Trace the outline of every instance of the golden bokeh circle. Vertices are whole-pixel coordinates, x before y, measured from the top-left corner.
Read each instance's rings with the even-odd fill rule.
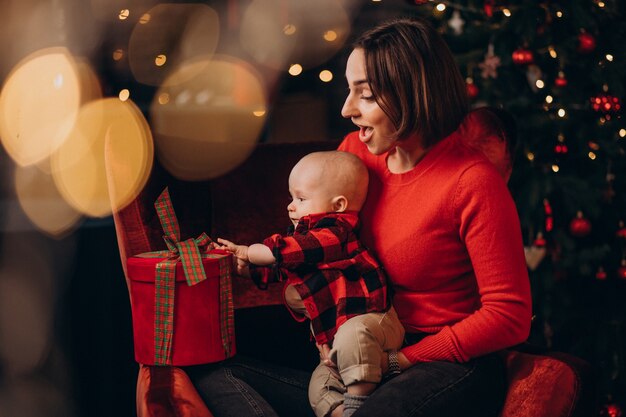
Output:
[[[52,175],[60,193],[70,205],[82,213],[94,217],[104,217],[130,203],[141,190],[147,181],[153,163],[153,147],[152,136],[148,125],[140,110],[131,100],[121,101],[116,98],[109,98],[88,103],[81,108],[75,128],[67,140],[51,158]]]
[[[16,166],[14,179],[17,198],[22,209],[31,222],[41,231],[53,237],[62,237],[71,232],[82,218],[81,214],[66,202],[59,192],[50,173],[36,165],[25,167]]]
[[[0,94],[0,138],[9,155],[20,165],[24,166],[36,163],[46,158],[63,143],[74,123],[81,99],[81,84],[76,64],[70,53],[64,48],[48,48],[31,54],[18,63],[8,77]]]
[[[244,161],[255,147],[265,120],[266,104],[265,94],[260,78],[249,65],[233,58],[219,57],[219,59],[194,61],[181,66],[170,76],[156,94],[150,110],[158,157],[162,165],[176,177],[185,180],[202,180],[220,176],[234,168]],[[168,94],[169,99],[166,104],[160,104],[158,97]]]

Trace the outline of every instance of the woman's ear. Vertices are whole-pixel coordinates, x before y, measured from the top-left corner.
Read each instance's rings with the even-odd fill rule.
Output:
[[[337,212],[343,212],[347,209],[348,205],[348,201],[346,197],[342,195],[338,196],[337,196],[332,199],[332,206],[334,211]]]

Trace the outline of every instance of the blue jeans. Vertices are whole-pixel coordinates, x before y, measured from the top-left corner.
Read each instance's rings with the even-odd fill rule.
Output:
[[[186,367],[184,368],[201,397],[215,417],[278,417],[315,417],[308,399],[308,385],[310,377],[310,373],[304,371],[287,368],[238,355],[222,363],[207,365]]]
[[[353,417],[414,417],[484,417],[497,416],[505,398],[506,388],[504,365],[498,354],[491,354],[462,364],[445,362],[419,363],[378,387],[362,407],[357,410]],[[237,357],[219,364],[185,368],[197,390],[215,417],[244,417],[251,416],[310,417],[314,416],[307,397],[307,387],[310,376],[307,372],[286,368],[242,357]]]
[[[354,413],[353,417],[383,416],[390,417],[496,417],[503,405],[507,387],[503,360],[496,354],[492,354],[464,363],[436,362],[418,363],[382,385],[373,392],[365,403]]]

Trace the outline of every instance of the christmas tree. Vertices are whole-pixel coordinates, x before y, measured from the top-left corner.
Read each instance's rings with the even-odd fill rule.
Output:
[[[625,85],[625,56],[626,28],[622,23],[624,3],[612,0],[529,1],[467,0],[436,2],[406,1],[407,12],[429,19],[445,37],[466,77],[468,94],[474,106],[488,105],[507,109],[518,123],[518,140],[513,174],[509,185],[516,202],[522,225],[533,294],[534,319],[530,342],[556,350],[569,352],[588,361],[596,370],[600,404],[599,415],[620,416],[626,405],[626,388],[624,344],[626,340],[626,190],[625,182],[626,170],[626,125],[620,115]]]

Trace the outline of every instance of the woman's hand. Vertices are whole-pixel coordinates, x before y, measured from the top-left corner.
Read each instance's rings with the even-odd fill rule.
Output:
[[[341,379],[341,377],[338,371],[337,365],[330,359],[330,353],[331,347],[327,344],[316,344],[320,354],[320,362],[327,366],[330,371],[334,374],[336,378]]]

